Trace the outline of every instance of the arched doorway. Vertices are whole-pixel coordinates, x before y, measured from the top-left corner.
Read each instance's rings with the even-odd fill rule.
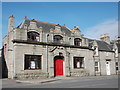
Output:
[[[63,70],[64,63],[63,63],[64,61],[64,57],[62,56],[55,56],[54,61],[54,76],[63,76],[64,74],[64,68]]]

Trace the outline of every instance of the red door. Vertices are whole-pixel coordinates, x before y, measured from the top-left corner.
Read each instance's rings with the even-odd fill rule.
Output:
[[[63,74],[63,59],[56,59],[55,62],[55,76],[62,76]]]

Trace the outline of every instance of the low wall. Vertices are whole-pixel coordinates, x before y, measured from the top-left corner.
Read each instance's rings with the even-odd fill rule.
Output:
[[[86,72],[88,71],[81,69],[83,70],[72,70],[71,73],[71,77],[80,77],[85,76],[89,76],[89,72]]]
[[[24,71],[26,72],[17,73],[15,77],[15,79],[35,79],[44,78],[48,78],[48,73],[46,73],[39,71]]]

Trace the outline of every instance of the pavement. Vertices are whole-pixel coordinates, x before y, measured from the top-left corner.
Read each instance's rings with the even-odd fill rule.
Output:
[[[79,79],[80,78],[82,80],[88,79],[86,80],[91,79],[93,79],[98,77],[99,79],[103,79],[116,76],[117,75],[112,75],[110,76],[91,76],[77,77],[71,77],[59,76],[54,78],[50,78],[38,79],[32,79],[18,80],[12,80],[17,83],[22,83],[35,84],[44,83],[57,81],[62,80],[67,80],[72,79],[70,80],[75,79]]]
[[[60,77],[50,78],[38,79],[31,79],[19,80],[13,80],[17,83],[28,83],[35,84],[44,83],[51,82],[55,81],[69,79],[73,79],[70,77],[64,77],[58,76]]]

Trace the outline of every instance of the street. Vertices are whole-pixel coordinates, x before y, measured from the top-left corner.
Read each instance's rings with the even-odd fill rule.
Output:
[[[77,77],[66,79],[64,77],[64,79],[56,81],[44,83],[38,83],[34,84],[26,83],[17,83],[16,81],[12,80],[3,79],[2,82],[2,88],[118,88],[118,76],[90,76],[92,77],[88,76],[90,77],[81,77],[75,78]]]

